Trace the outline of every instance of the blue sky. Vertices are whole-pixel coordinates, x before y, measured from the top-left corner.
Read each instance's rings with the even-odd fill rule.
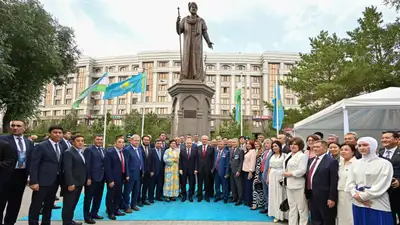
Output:
[[[394,21],[396,14],[393,10],[382,6],[382,0],[248,0],[204,0],[197,1],[199,8],[198,14],[205,19],[209,30],[209,35],[214,44],[214,50],[207,50],[218,52],[239,52],[260,53],[266,51],[309,52],[309,42],[308,38],[316,36],[320,30],[327,30],[343,36],[347,30],[353,29],[357,24],[357,20],[366,6],[375,5],[383,12],[385,21]],[[94,57],[133,54],[141,51],[174,50],[179,50],[179,39],[175,32],[175,24],[177,13],[177,7],[181,7],[181,15],[185,16],[188,12],[187,7],[188,1],[179,0],[41,0],[46,10],[55,16],[61,24],[73,27],[75,31],[77,43],[84,54]]]

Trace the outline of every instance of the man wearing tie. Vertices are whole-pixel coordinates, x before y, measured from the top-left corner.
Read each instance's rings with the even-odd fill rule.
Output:
[[[232,154],[230,158],[230,168],[231,174],[230,179],[232,194],[232,202],[236,202],[235,205],[240,205],[242,200],[243,200],[243,185],[242,170],[244,158],[244,151],[239,146],[239,140],[237,139],[233,139],[232,142]]]
[[[55,195],[59,185],[60,185],[62,169],[61,167],[62,163],[62,151],[60,148],[60,142],[62,138],[63,130],[61,126],[52,125],[49,129],[49,139],[36,145],[35,146],[31,154],[31,160],[29,172],[30,177],[29,186],[33,190],[31,204],[30,203],[28,225],[39,225],[39,218],[40,210],[43,205],[42,214],[42,224],[51,224],[51,213],[55,199]]]
[[[108,218],[112,220],[116,220],[116,216],[124,216],[125,214],[119,211],[122,195],[122,189],[123,183],[129,182],[129,172],[128,167],[129,163],[124,153],[124,138],[117,137],[115,141],[114,146],[107,151],[104,161],[105,174],[107,186],[106,203]]]
[[[0,192],[2,195],[4,187],[8,182],[11,178],[14,171],[16,162],[17,162],[18,158],[14,151],[9,143],[4,141],[0,140]],[[3,215],[4,207],[2,212],[1,210],[1,215]],[[1,219],[0,223],[4,222]]]
[[[179,172],[182,177],[181,182],[181,190],[182,198],[181,200],[182,202],[186,201],[187,195],[186,187],[187,183],[188,178],[189,180],[189,193],[188,197],[190,202],[193,202],[193,197],[195,189],[195,172],[197,169],[197,156],[196,152],[197,152],[195,148],[192,148],[192,140],[187,138],[185,147],[183,149],[181,148],[179,159]]]
[[[103,194],[105,181],[104,178],[104,158],[106,153],[103,148],[103,137],[100,135],[96,135],[94,138],[94,144],[89,147],[85,149],[84,153],[87,175],[87,180],[85,186],[85,191],[83,212],[84,216],[85,223],[93,224],[96,222],[92,219],[103,219],[103,217],[98,215],[98,210],[99,210]]]
[[[230,162],[229,154],[229,150],[227,150],[224,146],[224,141],[219,139],[217,149],[215,153],[215,161],[214,174],[215,186],[216,194],[214,202],[218,202],[219,200],[223,199],[225,204],[227,203],[229,195],[228,189],[229,175],[229,160]],[[221,185],[222,187],[222,198],[221,195]]]
[[[137,201],[139,197],[140,180],[142,176],[144,169],[144,162],[142,153],[139,149],[140,140],[140,136],[135,134],[131,138],[131,144],[125,148],[124,154],[127,159],[128,163],[128,170],[130,174],[130,178],[129,182],[125,183],[124,187],[123,198],[123,207],[126,213],[132,213],[132,210],[137,211],[141,210],[137,206]]]
[[[315,153],[315,157],[311,158],[308,163],[308,168],[306,174],[306,184],[305,195],[309,202],[311,215],[312,225],[335,225],[337,212],[336,205],[338,197],[338,191],[337,187],[338,183],[338,161],[327,155],[328,144],[324,141],[319,140],[314,142],[313,149]]]
[[[166,142],[166,139],[167,137],[165,132],[162,132],[159,137],[159,138],[162,142],[162,148],[164,151],[169,148],[169,146]]]
[[[391,187],[388,192],[389,193],[389,197],[392,213],[392,215],[394,220],[394,224],[398,223],[397,222],[396,214],[400,216],[400,188],[399,184],[400,176],[400,148],[398,147],[399,135],[396,131],[387,131],[382,134],[381,142],[384,148],[379,150],[379,156],[385,158],[391,162],[393,166],[394,175],[393,176]]]
[[[150,188],[151,182],[151,180],[154,175],[154,170],[152,158],[153,153],[154,149],[150,147],[150,137],[148,136],[144,136],[143,135],[142,140],[143,145],[139,146],[139,149],[142,153],[144,162],[144,166],[145,170],[144,170],[140,184],[140,186],[139,190],[141,190],[141,193],[139,193],[138,204],[138,206],[142,207],[144,205],[150,205],[150,204],[147,200],[147,196]]]
[[[201,202],[203,198],[203,184],[204,182],[205,200],[210,203],[211,191],[212,187],[211,186],[211,178],[212,176],[211,171],[213,167],[214,159],[214,148],[208,145],[208,136],[203,135],[201,139],[203,145],[197,146],[197,159],[198,163],[197,164],[198,170],[195,171],[195,174],[198,174],[198,187],[197,185],[198,194],[197,192],[198,198],[198,202]]]
[[[84,145],[84,137],[81,135],[75,135],[71,137],[72,145],[69,149],[64,152],[63,157],[63,162],[64,180],[63,184],[64,188],[63,198],[62,217],[63,225],[81,225],[82,223],[73,221],[74,213],[77,204],[83,187],[87,180],[86,175],[87,175],[84,156],[82,152]]]
[[[154,175],[152,179],[152,186],[149,191],[149,199],[150,203],[154,203],[154,190],[156,189],[156,195],[155,197],[157,201],[163,201],[162,197],[164,181],[164,169],[165,165],[163,159],[162,141],[158,139],[158,140],[155,141],[155,154],[153,154],[153,162],[152,162],[154,169]]]
[[[34,147],[33,142],[30,141],[25,137],[23,135],[25,131],[25,125],[24,121],[20,120],[15,120],[10,122],[11,130],[12,134],[8,135],[1,136],[0,139],[1,140],[8,142],[11,146],[15,155],[17,156],[17,162],[14,167],[16,168],[11,175],[5,177],[11,177],[5,185],[3,189],[0,193],[0,224],[11,225],[15,224],[19,213],[24,192],[27,182],[28,172],[26,168],[29,168],[30,158],[31,153]],[[4,223],[3,220],[3,213],[7,204],[7,208],[5,214]]]

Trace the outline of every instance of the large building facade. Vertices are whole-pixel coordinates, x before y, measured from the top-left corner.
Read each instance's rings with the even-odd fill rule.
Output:
[[[65,86],[48,85],[42,102],[41,119],[53,119],[65,116],[71,112],[72,104],[81,92],[102,76],[105,72],[109,73],[110,83],[126,80],[131,76],[143,71],[147,72],[147,80],[148,90],[144,97],[139,94],[129,93],[125,95],[111,100],[103,101],[101,93],[93,93],[91,97],[84,100],[78,110],[78,115],[83,119],[92,119],[100,117],[107,111],[113,116],[114,123],[121,124],[124,115],[135,109],[139,112],[153,112],[162,117],[170,116],[172,112],[172,100],[168,93],[167,89],[174,84],[179,81],[180,63],[179,52],[165,51],[157,52],[141,52],[135,55],[96,58],[84,57],[79,60],[77,67],[77,73],[69,75]],[[299,59],[299,55],[295,53],[266,52],[258,54],[230,53],[205,53],[204,60],[206,71],[206,84],[215,89],[215,93],[211,106],[212,119],[209,124],[215,131],[222,120],[230,118],[230,114],[235,106],[235,91],[242,84],[242,90],[243,116],[246,121],[251,121],[253,133],[263,133],[263,121],[269,118],[270,112],[265,108],[263,103],[272,101],[276,81],[284,79],[294,65]],[[281,95],[285,107],[297,107],[297,99],[292,91],[281,87]]]

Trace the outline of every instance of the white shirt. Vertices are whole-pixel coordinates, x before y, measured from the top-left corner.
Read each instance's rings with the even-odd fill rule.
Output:
[[[311,180],[310,178],[311,184],[311,188],[312,190],[313,177],[319,165],[322,160],[327,154],[328,153],[325,153],[319,156],[316,156],[310,165],[309,170],[310,170],[314,163],[317,159],[318,157],[318,161],[317,161],[314,169],[312,174],[311,175]]]
[[[345,189],[346,182],[352,166],[354,162],[354,161],[358,160],[354,157],[353,157],[345,164],[344,160],[341,156],[340,158],[339,165],[339,169],[338,173],[339,177],[338,184],[338,190],[340,191],[344,191]]]
[[[388,158],[386,159],[390,159],[389,160],[393,157],[394,153],[397,148],[397,145],[396,147],[389,149],[385,149],[385,151],[383,155],[382,155],[385,159],[388,153],[389,151],[390,153],[390,154]]]
[[[14,140],[17,146],[17,148],[19,152],[23,151],[24,152],[26,151],[26,147],[24,138],[21,134],[21,136],[13,136],[14,138]],[[20,147],[18,143],[19,143],[19,140],[18,140],[20,137],[23,147],[23,149],[20,149]]]
[[[72,145],[71,144],[67,139],[63,138],[63,139],[66,143],[69,149]]]
[[[121,162],[125,161],[122,159],[123,155],[122,153],[122,156],[120,152],[122,152],[122,149],[121,151],[114,147],[118,155]]]
[[[82,150],[80,149],[78,149],[74,147],[74,148],[78,153],[85,164],[85,159],[83,153],[82,155]]]
[[[54,152],[55,150],[56,155],[61,156],[61,149],[60,142],[57,143],[50,139],[48,139],[53,147]],[[58,146],[58,148],[56,148],[56,143]]]

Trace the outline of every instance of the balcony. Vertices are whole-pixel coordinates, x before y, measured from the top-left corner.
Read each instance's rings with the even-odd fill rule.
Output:
[[[223,93],[221,95],[220,93],[220,98],[229,98],[229,94]]]
[[[167,91],[158,91],[158,96],[167,96]]]
[[[253,83],[255,82],[251,83],[251,87],[260,87],[260,83]]]
[[[260,98],[260,95],[258,94],[253,94],[252,93],[251,98],[256,99]]]
[[[126,109],[126,105],[118,105],[118,109]]]
[[[221,82],[221,87],[229,87],[230,86],[230,82]]]

